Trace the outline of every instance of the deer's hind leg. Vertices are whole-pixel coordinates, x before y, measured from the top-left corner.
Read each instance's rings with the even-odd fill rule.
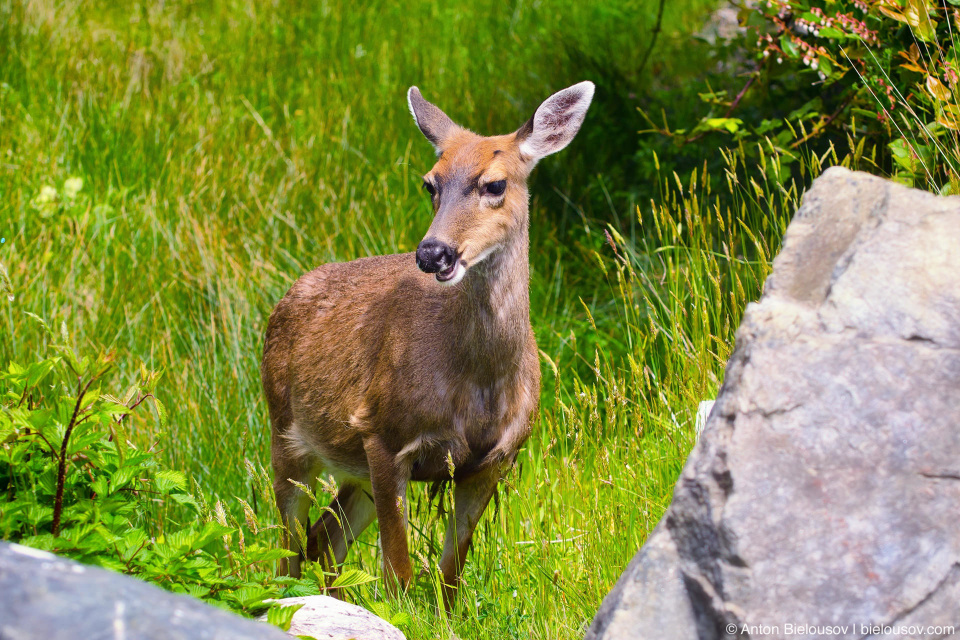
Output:
[[[320,459],[307,456],[293,457],[288,450],[283,450],[275,437],[272,460],[274,475],[273,486],[277,505],[284,527],[284,542],[286,547],[298,555],[280,560],[278,572],[295,577],[301,577],[301,563],[306,551],[304,543],[298,532],[306,535],[309,529],[308,516],[311,498],[304,490],[313,490],[317,478],[324,468]]]
[[[338,566],[344,562],[350,545],[376,518],[376,510],[370,494],[370,487],[360,482],[348,482],[343,484],[335,498],[312,527],[309,535],[307,549],[307,558],[321,563],[324,571],[335,572]]]

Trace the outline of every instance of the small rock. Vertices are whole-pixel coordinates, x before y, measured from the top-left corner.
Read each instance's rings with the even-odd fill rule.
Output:
[[[329,596],[318,595],[282,599],[274,601],[282,605],[305,605],[294,614],[289,631],[290,636],[305,635],[321,640],[405,640],[405,636],[395,627],[362,607],[350,604]]]

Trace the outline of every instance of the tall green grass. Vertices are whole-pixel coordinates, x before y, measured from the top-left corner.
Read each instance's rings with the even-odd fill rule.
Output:
[[[457,120],[483,133],[504,132],[521,124],[544,97],[601,67],[623,77],[628,56],[642,51],[656,4],[478,3],[466,8],[431,2],[364,5],[340,3],[170,3],[133,9],[107,3],[0,2],[0,237],[0,261],[9,273],[14,300],[0,299],[0,362],[29,359],[46,348],[45,338],[27,318],[26,311],[68,326],[81,343],[115,349],[121,378],[134,379],[139,359],[166,373],[157,393],[169,410],[168,433],[141,430],[132,436],[142,446],[155,446],[165,462],[192,475],[211,503],[219,496],[233,519],[245,517],[237,497],[252,505],[263,524],[276,522],[264,478],[270,435],[257,372],[267,314],[297,276],[321,262],[414,249],[432,215],[418,185],[433,156],[410,120],[403,93],[413,83]],[[438,612],[434,580],[443,526],[422,488],[416,488],[410,547],[425,570],[412,591],[390,606],[410,613],[409,638],[576,638],[669,503],[673,485],[691,446],[697,401],[715,395],[744,305],[756,298],[802,187],[784,180],[775,158],[748,169],[742,149],[727,152],[726,188],[714,193],[702,174],[661,176],[655,200],[632,210],[596,211],[586,202],[588,190],[604,187],[603,168],[589,165],[593,133],[539,166],[531,215],[531,316],[542,352],[544,387],[540,420],[475,538],[460,608],[451,620]],[[664,20],[666,33],[690,33],[709,2],[669,4]],[[379,575],[376,527],[363,534],[347,562]],[[384,599],[375,584],[356,589],[351,596],[375,608]],[[603,85],[584,129],[604,120]],[[812,175],[827,160],[807,158]]]

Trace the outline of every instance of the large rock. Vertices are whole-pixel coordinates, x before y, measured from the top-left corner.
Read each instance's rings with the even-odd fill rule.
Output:
[[[290,635],[305,635],[321,640],[405,640],[404,636],[397,628],[363,608],[328,596],[317,595],[282,599],[275,601],[283,605],[303,605],[293,616],[289,631]]]
[[[0,542],[0,640],[290,640],[279,630],[207,605],[191,597],[173,594],[138,580],[105,570],[87,566],[27,547]]]
[[[760,303],[748,305],[718,400],[677,484],[670,509],[601,606],[588,633],[588,639],[669,638],[673,640],[745,637],[762,638],[942,638],[960,631],[960,251],[960,198],[940,198],[860,173],[834,167],[813,184],[790,227]]]

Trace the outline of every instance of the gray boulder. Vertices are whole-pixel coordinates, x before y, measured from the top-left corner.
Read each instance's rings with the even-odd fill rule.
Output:
[[[44,552],[14,544],[0,542],[0,640],[290,640],[281,630],[215,608],[191,597],[173,594],[133,578],[94,567],[87,566]]]
[[[328,596],[317,595],[311,596],[288,598],[275,601],[283,605],[303,605],[293,616],[289,631],[290,635],[305,635],[321,640],[405,640],[404,636],[397,628],[363,608]]]
[[[633,638],[708,639],[731,638],[943,638],[960,632],[960,214],[960,198],[939,198],[864,174],[833,167],[813,183],[788,231],[760,302],[748,305],[717,402],[676,486],[672,505],[599,610],[586,637],[591,640]]]

